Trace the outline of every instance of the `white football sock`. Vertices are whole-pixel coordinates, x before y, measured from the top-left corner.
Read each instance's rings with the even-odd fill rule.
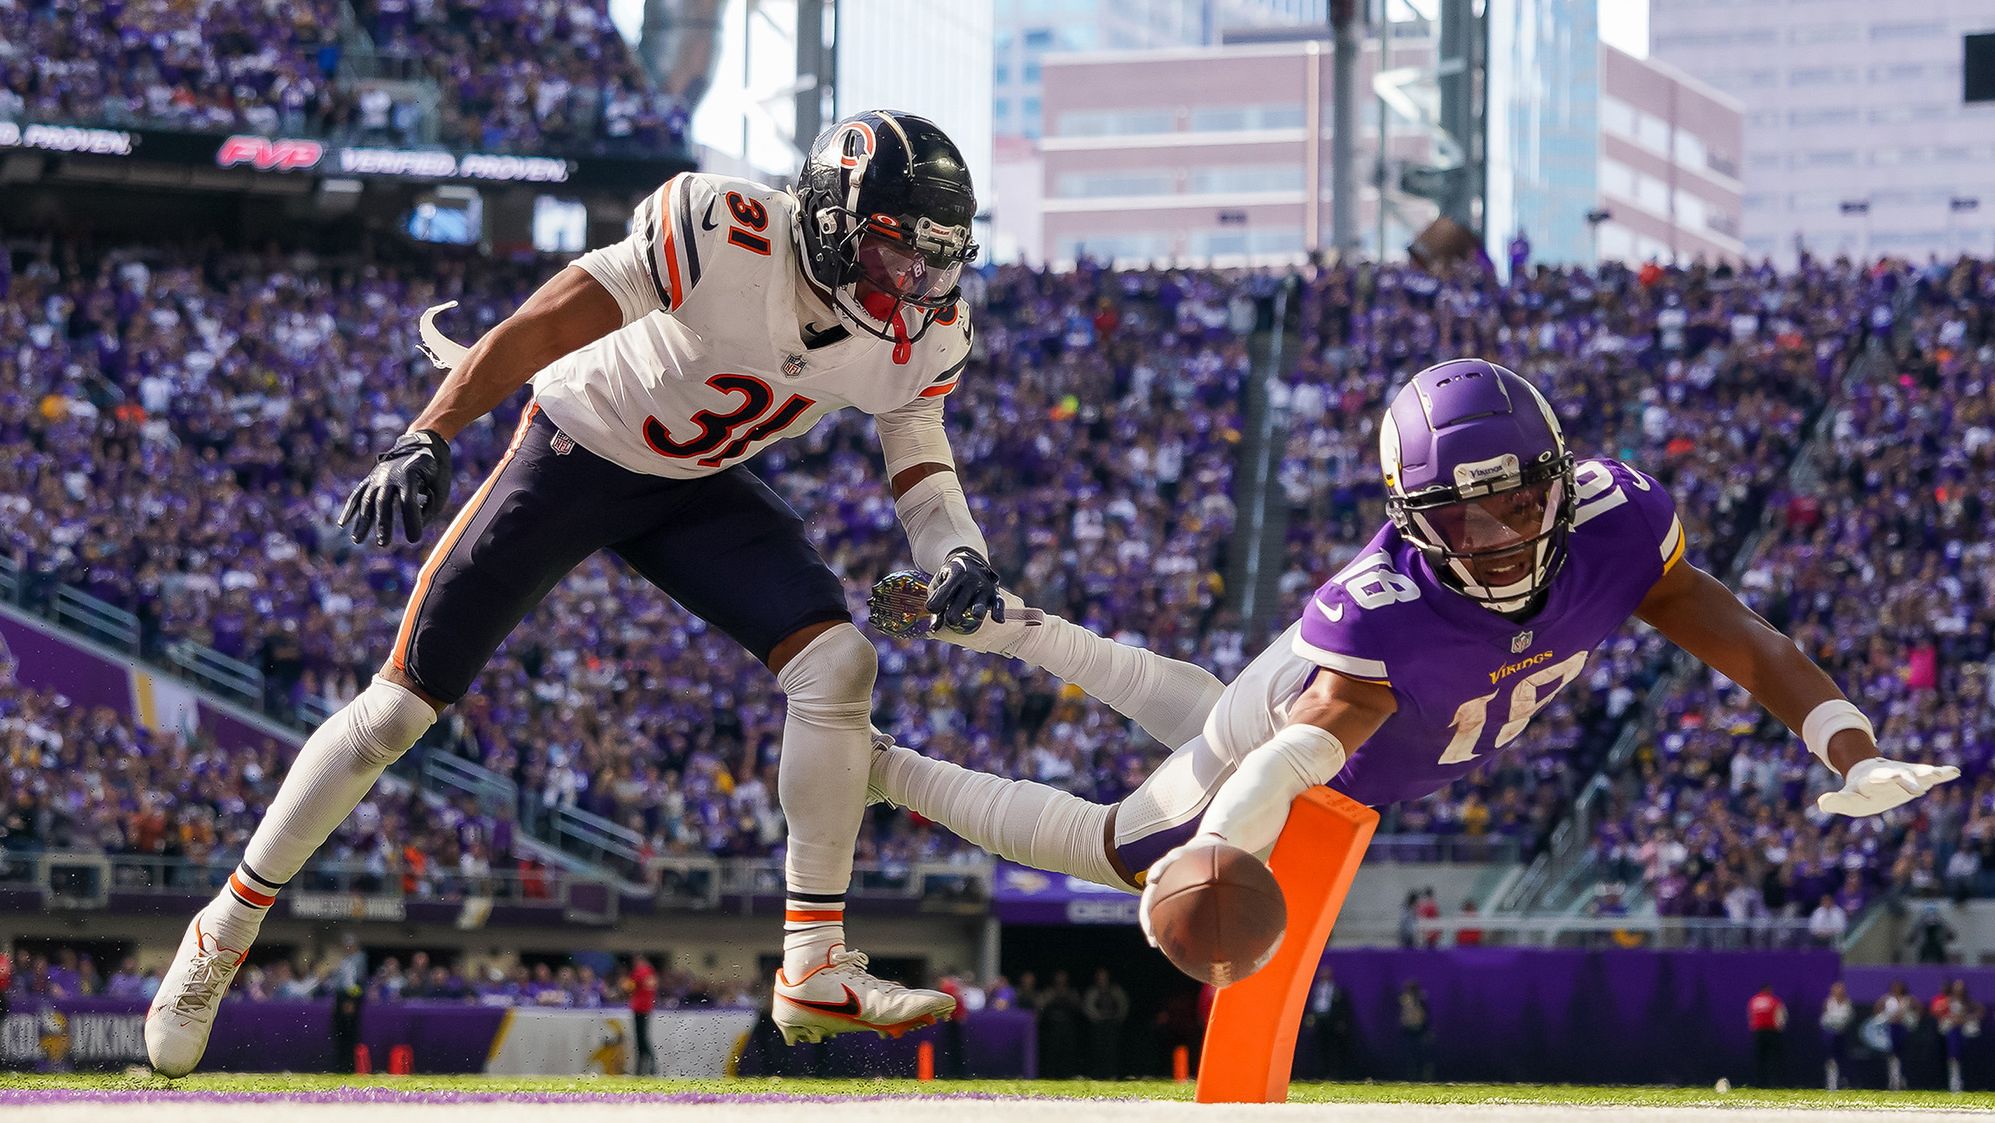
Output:
[[[1225,686],[1206,669],[1103,637],[1079,625],[1049,614],[1042,625],[1023,629],[1008,649],[998,652],[1021,660],[1075,685],[1130,719],[1168,748],[1176,749],[1203,733],[1204,724]]]
[[[871,742],[869,718],[878,660],[871,644],[855,626],[845,624],[820,634],[785,666],[777,679],[788,700],[778,777],[778,796],[787,824],[784,974],[792,980],[823,963],[834,946],[845,943],[842,917],[859,828],[863,818]]]
[[[421,697],[403,687],[376,676],[365,690],[325,721],[305,742],[246,848],[244,858],[229,883],[204,911],[204,924],[212,926],[225,945],[248,947],[278,890],[293,877],[362,800],[386,768],[410,748],[434,722],[437,715]]]
[[[969,770],[945,761],[928,758],[906,747],[892,745],[874,754],[872,783],[896,805],[905,807],[950,829],[963,839],[991,853],[1039,869],[1079,877],[1098,884],[1133,892],[1115,872],[1106,852],[1106,830],[1111,806],[1093,803],[1051,786]]]

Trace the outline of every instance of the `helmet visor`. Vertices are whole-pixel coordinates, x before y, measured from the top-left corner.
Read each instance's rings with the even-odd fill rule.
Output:
[[[1521,552],[1554,531],[1565,499],[1563,477],[1556,477],[1481,496],[1420,508],[1409,504],[1407,513],[1427,540],[1450,556],[1498,561],[1505,555],[1517,553],[1519,563],[1528,566],[1531,559]]]
[[[926,253],[894,236],[864,228],[858,233],[854,256],[860,279],[872,288],[897,300],[924,307],[936,307],[946,302],[957,289],[963,263],[961,258],[942,253]]]

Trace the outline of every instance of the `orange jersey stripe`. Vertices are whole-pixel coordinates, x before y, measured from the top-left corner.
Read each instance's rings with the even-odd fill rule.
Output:
[[[802,923],[815,922],[835,922],[842,921],[844,914],[843,910],[786,910],[785,921]]]
[[[666,260],[671,301],[671,310],[675,310],[681,305],[683,289],[672,213],[671,190],[677,176],[660,189],[661,203],[659,208],[660,224],[664,231],[663,248]]]
[[[395,669],[406,671],[406,660],[420,606],[436,571],[460,538],[491,491],[497,479],[521,446],[533,419],[538,413],[538,402],[533,402],[523,411],[514,437],[501,459],[471,499],[452,522],[421,568],[408,602],[389,660]]]
[[[926,398],[940,397],[946,395],[956,388],[958,382],[951,382],[940,386],[932,386],[920,392],[920,396]]]
[[[259,892],[248,885],[235,873],[231,873],[228,881],[235,892],[249,902],[260,907],[267,907],[274,903],[274,895]]]

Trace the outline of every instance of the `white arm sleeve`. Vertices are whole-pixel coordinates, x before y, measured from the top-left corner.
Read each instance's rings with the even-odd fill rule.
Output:
[[[875,417],[875,425],[889,478],[908,468],[925,463],[939,464],[953,469],[955,464],[949,441],[944,428],[942,398],[917,398],[905,405]]]
[[[1331,780],[1344,766],[1348,752],[1335,735],[1314,725],[1290,724],[1265,743],[1248,753],[1231,777],[1224,782],[1202,818],[1199,835],[1220,837],[1230,844],[1256,854],[1265,854],[1273,845],[1284,827],[1291,803],[1307,789]]]
[[[895,501],[896,511],[908,535],[916,565],[929,574],[936,573],[952,550],[966,545],[988,559],[988,546],[970,511],[954,466],[954,459],[942,420],[942,398],[920,398],[874,418],[889,479],[906,469],[925,464],[939,464],[951,470],[926,475]]]
[[[649,250],[642,236],[634,234],[622,241],[587,252],[572,262],[600,283],[615,299],[622,313],[623,324],[627,325],[649,313],[664,308],[657,297],[648,262]]]
[[[907,533],[916,565],[929,574],[937,573],[950,553],[960,547],[969,547],[988,560],[989,548],[967,505],[967,501],[955,471],[932,473],[917,482],[895,501],[896,511]]]

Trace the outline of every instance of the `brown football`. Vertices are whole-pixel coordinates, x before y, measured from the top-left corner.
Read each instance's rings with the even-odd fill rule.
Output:
[[[1266,964],[1280,944],[1286,925],[1286,902],[1279,885],[1265,864],[1249,852],[1224,844],[1197,847],[1169,865],[1157,883],[1150,914],[1151,930],[1165,956],[1185,974],[1220,988],[1245,978]]]

